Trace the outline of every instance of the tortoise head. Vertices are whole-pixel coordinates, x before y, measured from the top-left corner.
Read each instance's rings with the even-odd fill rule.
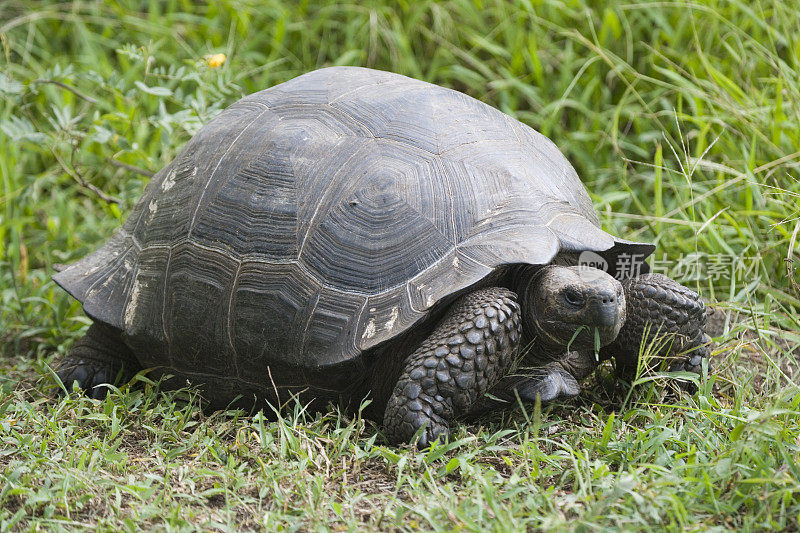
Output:
[[[525,329],[546,345],[554,349],[586,350],[599,348],[613,342],[624,324],[626,316],[625,296],[621,283],[609,274],[600,270],[581,266],[572,267],[552,265],[539,268],[532,276],[527,284],[523,306]]]

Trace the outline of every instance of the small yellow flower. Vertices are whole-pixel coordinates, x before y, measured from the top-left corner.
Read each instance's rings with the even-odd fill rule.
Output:
[[[209,67],[216,68],[220,66],[225,62],[226,58],[225,54],[220,53],[216,54],[212,54],[204,56],[204,59]]]

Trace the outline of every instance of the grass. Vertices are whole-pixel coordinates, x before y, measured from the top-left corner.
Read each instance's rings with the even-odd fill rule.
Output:
[[[473,0],[333,3],[228,0],[202,7],[180,0],[153,2],[0,0],[0,447],[0,529],[353,529],[508,530],[671,529],[797,530],[800,513],[799,274],[800,262],[800,3],[793,1],[626,2]],[[716,345],[713,372],[701,380],[698,395],[670,397],[664,377],[641,377],[631,391],[613,386],[603,372],[592,380],[582,398],[573,403],[499,414],[459,426],[453,443],[423,453],[386,445],[377,427],[351,413],[306,414],[299,405],[276,421],[231,411],[204,415],[192,390],[166,393],[150,382],[120,389],[101,402],[79,397],[53,402],[49,365],[66,352],[88,324],[78,305],[49,280],[54,264],[74,261],[103,242],[131,209],[151,174],[166,164],[205,121],[240,97],[319,66],[347,63],[387,69],[461,90],[509,113],[552,138],[572,162],[590,190],[605,229],[627,238],[649,240],[659,245],[653,265],[699,291],[719,309],[713,318]],[[221,52],[227,61],[214,68],[203,57]]]

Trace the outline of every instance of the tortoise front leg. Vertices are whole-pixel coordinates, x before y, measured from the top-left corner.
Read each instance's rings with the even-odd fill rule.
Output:
[[[97,385],[123,383],[130,380],[141,368],[135,356],[122,341],[119,331],[99,323],[93,323],[83,337],[79,339],[66,357],[61,361],[56,374],[69,392],[75,382],[92,398],[101,399],[106,396],[109,388]]]
[[[450,420],[468,412],[475,401],[509,371],[520,340],[521,330],[520,308],[516,301],[516,294],[506,289],[497,287],[479,290],[458,299],[432,333],[406,361],[403,373],[395,386],[384,413],[384,427],[389,440],[396,443],[409,442],[420,428],[424,428],[418,443],[421,447],[426,447],[436,440],[448,438]]]
[[[541,367],[527,368],[522,372],[509,375],[502,379],[490,389],[488,393],[473,403],[469,412],[469,416],[476,416],[506,408],[516,405],[518,400],[524,403],[534,403],[538,397],[543,404],[562,398],[570,398],[576,396],[580,393],[580,387],[575,377],[555,362]]]
[[[523,362],[524,366],[516,372],[506,376],[493,386],[488,393],[476,401],[469,414],[473,416],[514,405],[519,400],[526,403],[534,403],[538,397],[543,404],[558,400],[571,398],[581,394],[579,382],[595,370],[600,362],[593,352],[583,351],[571,351],[555,360],[551,357],[535,358],[529,356]]]
[[[619,374],[629,379],[635,377],[641,347],[652,345],[656,348],[655,355],[660,359],[668,359],[672,370],[684,370],[700,373],[703,359],[708,359],[710,338],[705,332],[706,314],[705,306],[696,293],[662,274],[647,274],[622,282],[625,291],[627,319],[616,340],[600,350],[601,359],[615,357]]]

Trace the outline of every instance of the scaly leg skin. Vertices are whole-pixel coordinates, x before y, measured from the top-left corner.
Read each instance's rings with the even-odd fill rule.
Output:
[[[706,313],[705,306],[696,293],[661,274],[648,274],[622,282],[626,294],[627,319],[616,340],[600,350],[601,359],[615,357],[619,374],[628,380],[635,377],[641,345],[659,347],[654,354],[660,359],[665,358],[671,361],[670,369],[701,373],[703,359],[707,359],[710,354],[710,337],[705,333]]]
[[[581,390],[578,382],[595,370],[599,363],[592,352],[572,351],[559,360],[531,367],[526,367],[515,373],[506,376],[490,389],[489,393],[478,399],[471,408],[469,415],[474,416],[515,405],[518,401],[533,404],[538,397],[542,404],[562,399],[572,398],[580,394]],[[525,362],[531,364],[533,360],[529,359]]]
[[[480,290],[467,294],[456,301],[432,333],[405,362],[404,370],[398,381],[388,402],[384,416],[384,426],[387,437],[393,443],[410,442],[420,428],[424,427],[417,445],[424,449],[438,439],[446,440],[449,434],[449,421],[470,411],[472,405],[509,371],[521,337],[521,317],[515,294],[507,289],[494,287]]]
[[[90,398],[101,399],[106,396],[109,388],[97,385],[107,384],[124,383],[130,380],[141,368],[134,355],[122,341],[119,332],[108,326],[98,323],[93,323],[85,335],[78,340],[70,352],[59,364],[57,375],[68,391],[72,390],[74,381]],[[59,390],[59,394],[63,394],[63,390]]]

